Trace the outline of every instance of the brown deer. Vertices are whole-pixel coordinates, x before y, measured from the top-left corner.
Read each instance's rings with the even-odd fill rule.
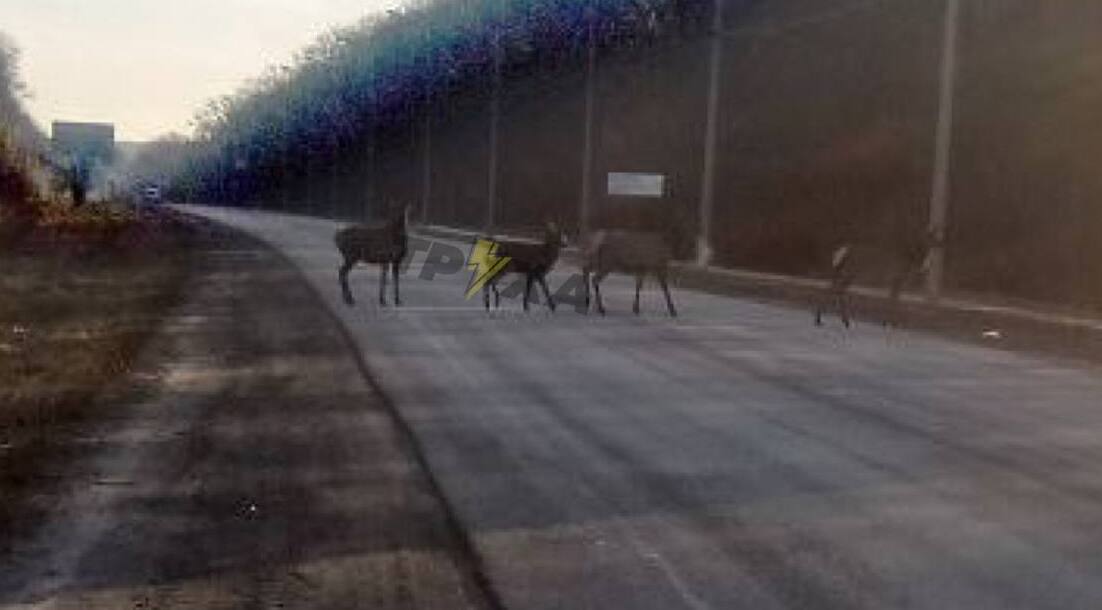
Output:
[[[341,229],[335,234],[335,242],[343,258],[343,262],[339,269],[339,280],[344,300],[350,306],[355,304],[348,282],[348,274],[357,263],[380,264],[379,305],[386,307],[386,287],[388,270],[393,275],[394,287],[394,305],[400,307],[399,280],[400,265],[406,256],[408,247],[407,222],[407,208],[391,208],[387,221],[352,225]]]
[[[670,317],[677,317],[677,312],[668,289],[668,265],[672,257],[672,250],[660,233],[618,229],[598,231],[591,235],[585,250],[582,272],[586,290],[585,302],[587,311],[590,305],[590,277],[595,295],[597,311],[602,315],[606,313],[600,291],[600,283],[609,273],[616,272],[634,276],[636,283],[633,311],[637,316],[640,312],[640,293],[645,276],[651,275],[656,278],[664,294]]]
[[[500,294],[497,285],[501,278],[509,274],[523,274],[526,282],[523,299],[523,309],[528,312],[531,289],[533,282],[538,282],[543,291],[549,309],[554,313],[556,306],[546,282],[546,276],[558,260],[561,248],[565,244],[563,232],[555,223],[548,223],[545,227],[542,243],[527,242],[515,240],[494,240],[497,245],[495,255],[500,258],[507,257],[509,260],[505,267],[485,284],[483,291],[485,308],[490,309],[490,290],[494,293],[494,308],[500,307]]]
[[[824,312],[834,303],[843,324],[848,328],[853,324],[847,294],[854,282],[867,274],[873,268],[878,266],[886,270],[888,278],[888,314],[884,321],[884,326],[897,325],[899,321],[899,305],[903,289],[915,278],[929,272],[932,249],[940,243],[934,231],[928,230],[919,237],[898,240],[891,244],[846,243],[834,250],[831,261],[830,283],[822,293],[816,303],[815,324],[821,327]]]

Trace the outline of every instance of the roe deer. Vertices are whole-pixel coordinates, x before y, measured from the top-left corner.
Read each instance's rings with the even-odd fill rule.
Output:
[[[847,293],[854,281],[866,274],[871,267],[879,266],[887,269],[889,281],[888,292],[888,314],[884,321],[885,326],[898,324],[898,309],[902,291],[912,279],[929,271],[931,251],[939,242],[933,231],[926,231],[921,238],[903,239],[889,245],[881,245],[861,243],[846,243],[835,250],[832,255],[830,283],[821,294],[816,304],[815,324],[821,326],[823,314],[828,308],[831,301],[835,303],[841,321],[848,329],[852,323]]]
[[[591,235],[584,253],[583,276],[586,287],[586,309],[590,304],[590,276],[595,295],[597,311],[602,315],[606,314],[600,291],[600,283],[611,271],[635,276],[636,286],[633,311],[637,316],[640,311],[640,291],[645,277],[650,274],[656,278],[664,294],[670,317],[678,316],[667,283],[669,262],[672,258],[672,250],[660,233],[616,229],[598,231]]]
[[[386,287],[388,270],[393,275],[394,285],[394,302],[397,307],[401,305],[399,293],[399,273],[401,263],[406,256],[408,244],[406,225],[406,207],[390,211],[390,217],[386,221],[352,225],[339,230],[335,236],[335,242],[343,258],[343,263],[339,269],[339,280],[344,300],[350,306],[355,304],[348,283],[348,273],[359,262],[381,265],[379,292],[379,304],[386,307]]]
[[[557,262],[561,248],[564,244],[563,231],[554,223],[549,223],[545,226],[543,242],[539,243],[513,240],[495,240],[497,248],[494,254],[498,257],[508,257],[509,261],[504,268],[487,282],[483,290],[485,307],[488,311],[490,307],[490,290],[494,293],[495,308],[500,307],[500,295],[497,285],[501,278],[508,274],[524,274],[526,281],[523,299],[523,309],[529,311],[529,299],[533,281],[538,281],[542,289],[550,310],[554,313],[556,305],[546,283],[546,275]]]

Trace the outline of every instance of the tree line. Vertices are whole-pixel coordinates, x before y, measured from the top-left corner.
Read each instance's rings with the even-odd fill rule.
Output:
[[[593,188],[596,225],[650,224],[671,227],[678,256],[691,256],[700,196],[703,120],[712,1],[659,2],[519,0],[462,0],[423,3],[331,32],[285,67],[275,68],[234,95],[213,102],[201,113],[175,186],[183,198],[224,203],[258,202],[281,209],[354,218],[370,212],[365,202],[393,196],[416,204],[426,191],[419,179],[431,173],[430,221],[480,227],[486,217],[489,90],[503,90],[499,218],[504,226],[536,225],[547,213],[576,223],[580,188]],[[821,9],[797,0],[766,3],[726,0],[713,236],[718,264],[802,275],[824,273],[831,252],[841,241],[887,239],[924,229],[928,216],[944,4],[922,0],[888,0]],[[1094,68],[1102,51],[1096,29],[1102,6],[1090,0],[1043,2],[966,2],[962,19],[947,247],[947,278],[951,289],[1102,308],[1102,182],[1093,164],[1102,152],[1100,78]],[[605,172],[650,170],[668,175],[669,196],[652,210],[598,194]],[[592,42],[599,54],[593,183],[580,186],[586,52]],[[432,118],[432,143],[418,121]]]
[[[36,171],[40,170],[46,158],[47,144],[46,136],[37,127],[25,109],[23,102],[25,87],[20,79],[18,67],[19,54],[17,47],[0,31],[0,217],[22,212],[36,192]]]
[[[506,81],[537,72],[575,70],[583,61],[590,43],[605,51],[678,35],[687,24],[702,20],[704,0],[428,0],[362,20],[356,25],[334,29],[300,52],[291,64],[276,67],[233,94],[209,102],[197,115],[189,163],[173,182],[172,189],[191,198],[232,204],[302,179],[311,167],[333,163],[369,143],[402,131],[432,104],[484,92],[499,78]]]

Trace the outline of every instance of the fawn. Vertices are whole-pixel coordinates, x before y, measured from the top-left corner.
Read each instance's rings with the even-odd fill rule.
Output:
[[[513,240],[495,240],[497,247],[495,255],[499,257],[508,257],[509,261],[504,268],[486,283],[483,290],[485,307],[488,311],[490,307],[490,290],[494,293],[495,308],[500,306],[500,294],[497,285],[501,278],[510,273],[525,275],[526,281],[523,299],[523,309],[529,311],[529,298],[533,282],[538,281],[542,289],[550,310],[554,313],[556,306],[546,282],[546,275],[557,262],[561,248],[565,244],[563,232],[554,222],[545,225],[543,243],[536,243]]]

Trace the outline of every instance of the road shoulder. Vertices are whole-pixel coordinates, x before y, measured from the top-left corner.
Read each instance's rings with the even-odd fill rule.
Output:
[[[61,608],[298,607],[321,608],[477,608],[485,606],[459,537],[410,444],[380,396],[364,378],[342,330],[297,271],[279,255],[249,238],[211,226],[197,256],[198,267],[186,290],[188,295],[140,355],[129,385],[98,398],[114,402],[111,419],[91,424],[83,438],[85,456],[59,475],[67,482],[42,501],[55,507],[44,522],[0,560],[0,608],[27,605]]]

